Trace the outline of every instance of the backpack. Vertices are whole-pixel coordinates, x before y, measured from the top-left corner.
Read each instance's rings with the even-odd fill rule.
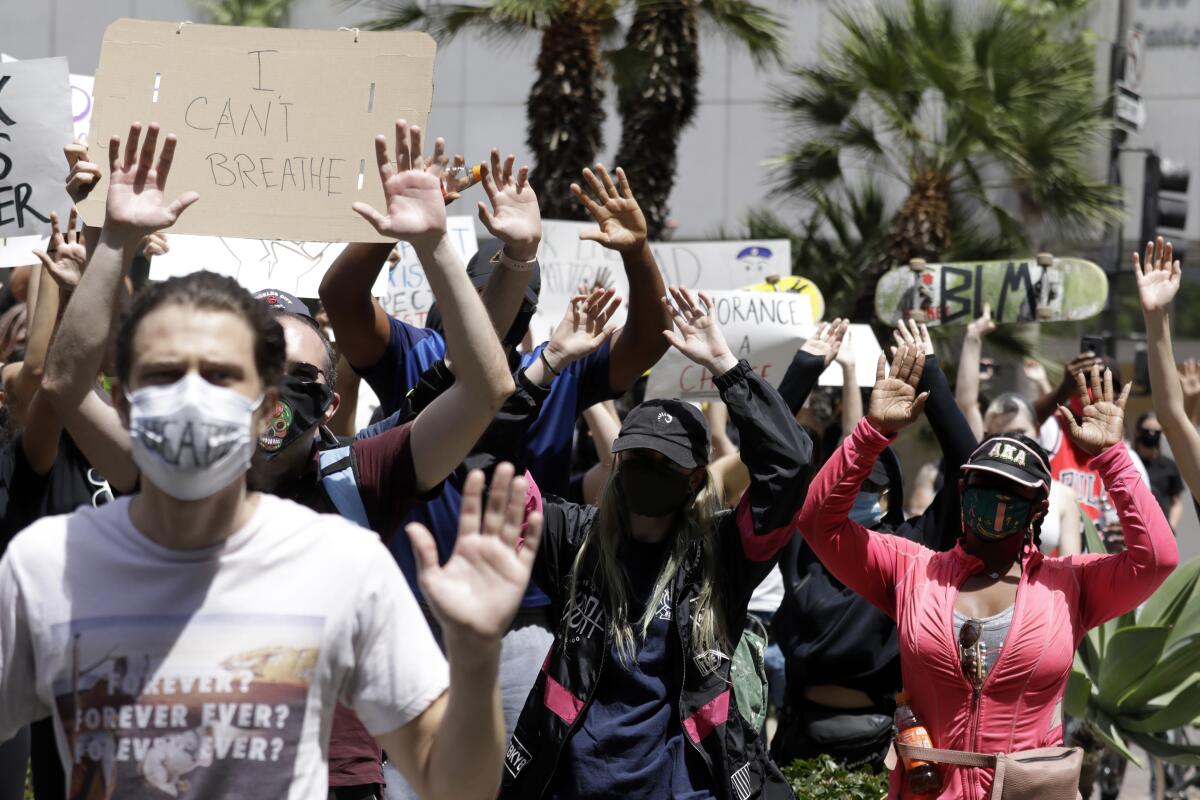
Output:
[[[769,697],[765,658],[767,643],[767,631],[762,622],[752,615],[747,615],[747,624],[733,654],[730,676],[738,709],[746,721],[757,731],[762,731],[768,714]]]

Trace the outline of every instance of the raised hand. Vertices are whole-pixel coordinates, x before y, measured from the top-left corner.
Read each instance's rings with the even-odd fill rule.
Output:
[[[448,205],[460,198],[462,192],[479,182],[481,175],[481,165],[469,168],[462,154],[455,154],[452,159],[446,152],[444,139],[440,137],[435,140],[434,154],[424,165],[424,169],[436,175],[442,184],[443,200]]]
[[[164,192],[173,159],[177,140],[173,134],[168,134],[156,165],[154,158],[159,132],[159,125],[153,122],[149,125],[139,151],[142,124],[135,122],[130,127],[122,158],[120,136],[111,136],[109,147],[110,177],[106,206],[105,230],[135,237],[139,240],[150,233],[172,226],[186,208],[200,198],[194,191],[185,192],[169,204],[165,202]]]
[[[46,271],[59,287],[61,291],[72,292],[78,285],[84,271],[87,259],[87,250],[77,226],[77,212],[72,206],[65,235],[60,229],[59,219],[56,212],[51,212],[52,233],[49,246],[51,253],[34,249],[34,254],[38,257]]]
[[[483,202],[478,203],[479,218],[490,233],[503,242],[508,256],[516,260],[529,261],[535,258],[541,238],[541,217],[537,197],[527,181],[529,168],[523,165],[514,178],[513,171],[515,156],[510,154],[501,165],[499,150],[493,149],[491,153],[491,166],[482,165],[480,169],[482,185],[492,207],[490,211]]]
[[[169,252],[170,246],[166,235],[160,232],[155,232],[145,237],[141,243],[141,251],[145,256],[150,257],[160,255],[164,255]]]
[[[924,367],[925,355],[921,347],[904,344],[896,348],[890,368],[890,373],[885,371],[886,364],[885,357],[881,354],[878,361],[876,382],[870,397],[867,418],[876,429],[889,436],[912,423],[920,416],[928,396],[928,392],[917,394],[916,389]]]
[[[396,161],[394,165],[389,156],[386,136],[376,136],[375,143],[378,169],[386,201],[386,213],[380,213],[369,204],[361,201],[353,203],[352,208],[372,225],[380,235],[417,244],[433,245],[446,234],[446,214],[441,181],[437,175],[424,169],[426,163],[421,155],[422,133],[418,126],[410,127],[404,119],[396,122]]]
[[[800,350],[808,354],[823,357],[825,367],[830,365],[838,356],[843,343],[843,339],[848,330],[848,321],[837,317],[830,323],[822,322],[814,333],[806,339]]]
[[[1169,306],[1179,289],[1181,281],[1181,265],[1179,260],[1173,259],[1173,245],[1159,236],[1156,241],[1147,243],[1144,262],[1140,260],[1138,254],[1134,252],[1133,261],[1140,300],[1144,313],[1163,311]]]
[[[496,468],[485,510],[483,501],[484,475],[478,470],[470,472],[464,485],[458,535],[453,552],[445,565],[439,565],[436,542],[427,528],[417,522],[407,526],[418,569],[420,586],[451,648],[487,645],[498,646],[516,613],[528,585],[541,535],[542,516],[535,512],[525,519],[527,483],[524,477],[514,477],[513,465],[504,462]]]
[[[1026,358],[1023,362],[1023,370],[1026,377],[1029,381],[1033,383],[1042,394],[1047,394],[1053,390],[1051,385],[1044,366],[1040,361],[1032,358]]]
[[[849,326],[849,322],[846,321],[844,327],[844,335],[835,354],[835,361],[843,368],[843,375],[854,376],[856,364],[855,353],[852,343],[852,331]]]
[[[563,318],[553,332],[545,349],[547,355],[557,372],[569,364],[592,353],[612,335],[617,326],[613,319],[622,301],[620,297],[615,297],[615,289],[598,289],[586,294],[580,294],[573,297]]]
[[[1059,405],[1058,412],[1067,428],[1067,435],[1077,447],[1092,455],[1097,455],[1109,447],[1122,441],[1124,410],[1132,385],[1126,384],[1119,398],[1114,399],[1112,371],[1105,368],[1102,385],[1099,365],[1093,365],[1090,374],[1090,389],[1082,373],[1076,373],[1075,377],[1082,406],[1082,423],[1076,423],[1074,416],[1067,407]]]
[[[897,346],[892,348],[894,354],[898,347],[904,345],[920,348],[926,356],[934,356],[934,347],[926,325],[910,319],[901,321],[893,333]],[[990,325],[990,308],[986,304],[983,311]],[[969,323],[968,330],[970,326],[979,322]],[[994,329],[994,325],[990,326]]]
[[[1200,400],[1200,364],[1193,357],[1183,362],[1179,367],[1181,389],[1184,395],[1185,404],[1189,402]]]
[[[571,184],[571,190],[599,225],[599,230],[585,230],[580,233],[580,239],[596,241],[605,247],[622,253],[635,252],[645,246],[647,239],[647,226],[644,216],[633,195],[623,169],[617,167],[616,174],[620,187],[619,192],[603,164],[596,164],[596,173],[585,167],[582,173],[596,199],[589,195],[576,183]]]
[[[667,289],[671,298],[663,297],[662,301],[677,330],[667,330],[662,333],[670,344],[694,362],[706,368],[715,376],[720,376],[737,365],[737,360],[732,354],[713,313],[713,303],[706,293],[700,291],[699,296],[703,308],[697,306],[687,288],[672,286]]]
[[[984,303],[980,317],[968,323],[966,331],[967,336],[981,339],[988,334],[995,330],[996,326],[992,318],[992,311],[989,303]],[[927,353],[932,354],[932,345]]]
[[[87,160],[88,152],[87,144],[75,139],[71,144],[64,146],[64,155],[67,161],[69,169],[66,186],[66,190],[73,203],[78,203],[88,196],[100,178],[102,173],[99,165]]]

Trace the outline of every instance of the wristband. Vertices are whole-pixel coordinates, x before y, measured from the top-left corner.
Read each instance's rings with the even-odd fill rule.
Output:
[[[539,354],[542,361],[546,368],[550,371],[553,376],[557,377],[561,376],[561,372],[552,366],[546,357],[544,348]]]
[[[508,269],[520,272],[531,272],[537,264],[537,260],[536,256],[528,261],[522,261],[511,258],[507,253],[505,249],[501,248],[499,262]]]

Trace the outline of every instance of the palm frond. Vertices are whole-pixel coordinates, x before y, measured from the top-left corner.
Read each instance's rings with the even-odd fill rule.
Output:
[[[785,52],[786,32],[786,22],[777,14],[768,8],[746,0],[700,0],[698,7],[702,15],[716,31],[745,48],[758,67],[782,61]]]
[[[441,43],[447,42],[465,30],[477,30],[487,39],[511,39],[535,30],[541,30],[549,25],[560,4],[557,0],[501,0],[485,5],[457,4],[422,4],[407,1],[388,3],[384,6],[384,16],[362,23],[361,27],[370,30],[393,30],[418,28],[430,34]]]

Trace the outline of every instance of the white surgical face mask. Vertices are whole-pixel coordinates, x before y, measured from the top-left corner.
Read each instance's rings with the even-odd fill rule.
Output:
[[[129,394],[131,447],[133,460],[145,479],[170,496],[180,500],[197,500],[211,496],[228,486],[249,469],[255,445],[252,429],[253,414],[263,398],[251,399],[234,390],[213,385],[194,373],[190,373],[171,385],[145,387]]]

